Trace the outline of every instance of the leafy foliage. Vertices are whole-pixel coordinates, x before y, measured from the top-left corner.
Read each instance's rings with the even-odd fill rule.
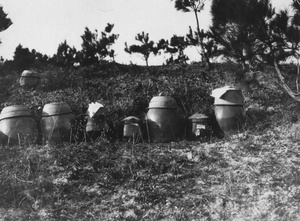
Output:
[[[205,0],[175,0],[175,7],[178,11],[189,12],[191,11],[194,12],[197,25],[196,29],[197,31],[195,32],[196,36],[194,37],[190,27],[190,33],[187,35],[188,41],[187,41],[190,45],[195,46],[200,46],[201,52],[200,50],[201,58],[203,61],[204,59],[208,66],[209,69],[210,67],[210,54],[212,47],[209,45],[214,42],[212,41],[211,40],[209,44],[206,43],[208,39],[206,39],[206,35],[203,30],[200,30],[200,27],[198,15],[204,8],[205,4]],[[208,51],[209,49],[209,53],[207,53]]]
[[[205,57],[206,61],[206,62],[209,68],[211,67],[211,62],[210,60],[215,57],[216,57],[221,54],[221,53],[218,48],[216,41],[215,41],[213,33],[209,31],[204,31],[203,29],[199,32],[193,32],[193,31],[190,25],[189,30],[189,32],[186,36],[187,40],[187,44],[193,46],[198,47],[196,46],[201,45],[202,49],[202,51],[201,53],[204,59]]]
[[[60,66],[72,66],[76,63],[79,63],[80,61],[78,57],[79,57],[79,52],[77,52],[76,48],[72,48],[68,45],[66,41],[65,41],[59,45],[57,51],[56,55],[54,55],[52,59],[54,59],[56,64]]]
[[[19,44],[16,49],[14,53],[14,62],[19,69],[26,69],[30,68],[33,64],[35,60],[35,59],[34,55],[30,52],[28,48],[23,48],[23,46]]]
[[[114,44],[117,39],[118,39],[119,35],[113,34],[109,35],[115,25],[108,23],[104,30],[101,34],[100,38],[99,38],[97,29],[96,31],[95,29],[95,33],[91,32],[86,26],[84,34],[81,37],[83,41],[82,44],[82,50],[80,54],[80,62],[82,66],[89,65],[97,62],[100,60],[102,60],[108,56],[109,57],[113,59],[114,59],[114,53],[115,53],[113,49],[111,49],[111,45]]]
[[[276,13],[269,0],[239,1],[234,0],[226,1],[221,1],[215,0],[212,5],[213,23],[212,31],[214,34],[215,39],[222,47],[222,53],[228,58],[233,59],[243,65],[245,69],[249,66],[254,69],[257,64],[266,62],[271,63],[285,60],[289,56],[293,55],[298,44],[297,36],[299,31],[292,25],[290,25],[290,18],[287,11],[283,10]]]
[[[201,12],[204,8],[204,4],[205,0],[175,0],[175,8],[180,11],[186,12],[190,12],[190,10],[197,12]]]
[[[4,31],[12,25],[12,23],[11,19],[7,17],[7,15],[4,11],[2,6],[0,6],[0,32]],[[1,44],[1,40],[0,42]]]
[[[291,18],[286,10],[282,10],[276,13],[269,0],[261,0],[249,1],[245,0],[240,6],[243,7],[237,12],[229,13],[228,17],[223,22],[215,18],[213,32],[215,33],[216,39],[223,47],[224,55],[237,61],[243,65],[244,69],[248,69],[252,70],[257,68],[261,63],[270,63],[274,65],[279,82],[285,90],[295,101],[300,101],[299,100],[286,82],[278,64],[290,57],[298,59],[297,49],[299,44],[299,31],[295,23],[293,22],[298,15],[296,2],[292,5],[295,7],[294,16]],[[223,10],[222,4],[218,5],[219,1],[215,1],[212,8],[213,16],[218,17],[219,10]],[[232,10],[237,2],[233,0],[234,1],[228,1],[229,7],[223,6],[227,9]],[[299,77],[299,65],[298,68],[298,74],[296,82],[297,88],[297,94],[299,91],[298,81]]]
[[[168,59],[166,61],[167,64],[186,64],[186,61],[190,59],[184,54],[184,49],[188,46],[186,41],[185,37],[181,36],[173,35],[170,40],[170,44],[168,40],[162,39],[158,42],[158,49],[164,51],[164,53],[170,53],[171,55],[172,56]],[[159,53],[161,52],[160,50]]]
[[[126,41],[125,43],[125,52],[130,53],[128,54],[135,53],[142,54],[146,63],[147,67],[148,65],[148,60],[151,53],[152,53],[155,55],[157,54],[159,49],[156,47],[154,41],[150,41],[149,38],[149,34],[147,33],[141,32],[143,33],[138,33],[134,39],[142,43],[140,44],[142,45],[134,45],[128,46]]]
[[[14,59],[11,61],[5,61],[4,65],[9,67],[14,70],[16,69],[20,71],[24,70],[25,69],[29,69],[34,67],[38,68],[41,66],[46,65],[50,61],[48,56],[40,53],[33,49],[31,51],[27,48],[24,48],[20,43],[16,48],[14,54]]]

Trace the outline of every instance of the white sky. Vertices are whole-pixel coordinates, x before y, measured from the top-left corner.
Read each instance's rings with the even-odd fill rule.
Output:
[[[126,41],[128,45],[137,44],[134,37],[143,31],[149,34],[150,39],[156,42],[163,38],[169,40],[174,34],[181,35],[185,35],[189,30],[190,25],[194,30],[196,26],[195,18],[193,13],[184,13],[175,9],[174,4],[171,0],[0,0],[0,4],[13,23],[8,29],[0,33],[0,38],[2,42],[0,46],[0,55],[5,59],[12,59],[16,48],[20,44],[25,48],[34,49],[39,52],[51,56],[56,53],[59,44],[66,40],[69,46],[74,46],[80,51],[82,41],[80,36],[83,35],[86,26],[92,31],[96,29],[100,32],[103,31],[107,23],[112,23],[115,25],[112,33],[120,35],[113,47],[116,52],[116,56],[115,61],[126,64],[132,62],[136,64],[146,65],[141,56],[130,55],[124,51],[124,45]],[[206,0],[205,11],[200,13],[200,24],[201,28],[205,29],[209,26],[211,21],[210,10],[210,4],[211,0]],[[292,0],[271,0],[273,5],[277,9],[282,9],[286,8],[291,4]],[[196,49],[192,48],[186,52],[191,60],[199,61],[200,57]],[[160,65],[164,62],[165,58],[157,56],[149,58],[149,65]]]

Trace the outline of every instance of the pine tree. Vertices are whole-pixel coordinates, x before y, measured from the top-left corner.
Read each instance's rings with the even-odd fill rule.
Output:
[[[126,41],[125,43],[125,52],[129,53],[130,54],[135,53],[142,54],[143,57],[146,63],[146,66],[148,66],[148,60],[151,53],[152,53],[155,55],[157,54],[159,49],[156,47],[154,41],[149,40],[149,34],[147,33],[141,32],[143,33],[138,33],[134,39],[141,43],[140,45],[134,45],[128,46]]]
[[[200,49],[201,49],[200,53],[202,60],[204,59],[208,66],[209,67],[210,67],[210,63],[208,55],[205,51],[204,37],[206,37],[202,34],[203,32],[204,31],[200,29],[200,26],[198,14],[199,13],[204,9],[205,3],[206,0],[174,0],[175,2],[175,7],[178,11],[187,12],[193,12],[195,16],[196,24],[196,32],[197,38],[193,38],[196,39],[198,44],[200,45]]]
[[[11,19],[10,19],[6,16],[9,14],[7,14],[3,11],[3,7],[1,5],[0,8],[0,32],[4,31],[12,25],[12,23]],[[0,43],[1,45],[1,40]]]

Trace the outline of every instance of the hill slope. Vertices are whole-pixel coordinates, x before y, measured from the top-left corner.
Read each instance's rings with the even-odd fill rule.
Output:
[[[120,122],[124,117],[131,115],[143,118],[151,98],[161,92],[174,97],[178,104],[181,117],[186,118],[196,112],[213,115],[213,101],[209,95],[212,89],[226,85],[232,85],[242,90],[245,97],[247,114],[245,131],[234,136],[221,139],[212,137],[205,142],[182,139],[178,142],[166,143],[150,143],[144,142],[136,144],[121,141],[120,132],[114,142],[104,138],[97,142],[68,143],[57,146],[39,145],[7,147],[1,145],[0,213],[5,220],[193,220],[299,220],[298,204],[299,198],[299,132],[298,111],[299,105],[282,92],[273,75],[273,68],[266,67],[264,71],[244,74],[237,66],[217,63],[212,71],[207,71],[198,64],[186,66],[152,67],[127,66],[116,64],[106,64],[101,66],[67,69],[48,67],[37,70],[42,76],[41,84],[35,91],[25,91],[17,85],[18,72],[4,73],[0,83],[10,91],[1,92],[1,101],[3,105],[20,104],[27,105],[33,108],[41,102],[43,104],[54,101],[64,101],[70,105],[76,116],[80,116],[84,108],[90,101],[99,100],[109,109],[109,117],[116,134],[121,127]],[[285,67],[286,76],[292,86],[295,75],[293,67]]]

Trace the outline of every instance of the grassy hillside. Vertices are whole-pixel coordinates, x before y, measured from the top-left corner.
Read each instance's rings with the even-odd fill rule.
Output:
[[[81,116],[89,102],[98,100],[110,110],[107,117],[111,123],[113,133],[97,142],[79,142],[62,144],[57,146],[41,145],[1,146],[0,165],[0,216],[5,220],[295,220],[299,219],[299,153],[299,105],[287,96],[276,82],[274,70],[270,66],[256,73],[245,73],[237,66],[230,64],[215,64],[213,69],[208,71],[200,65],[150,67],[130,66],[111,63],[91,67],[66,69],[55,67],[44,67],[36,70],[41,76],[41,84],[36,90],[26,91],[19,87],[17,81],[20,75],[17,71],[2,69],[0,83],[5,90],[0,91],[0,100],[2,107],[14,104],[24,104],[34,109],[40,103],[44,104],[54,101],[63,101],[69,104],[77,118]],[[179,107],[180,116],[184,119],[197,112],[213,116],[213,100],[209,95],[213,89],[230,84],[242,90],[246,103],[246,123],[244,131],[231,137],[218,138],[214,136],[203,142],[182,137],[178,142],[166,143],[150,143],[145,142],[134,144],[122,140],[122,125],[119,121],[128,116],[133,115],[143,119],[151,98],[162,92],[175,98]],[[293,87],[296,72],[293,66],[285,66],[284,71],[289,82]]]

